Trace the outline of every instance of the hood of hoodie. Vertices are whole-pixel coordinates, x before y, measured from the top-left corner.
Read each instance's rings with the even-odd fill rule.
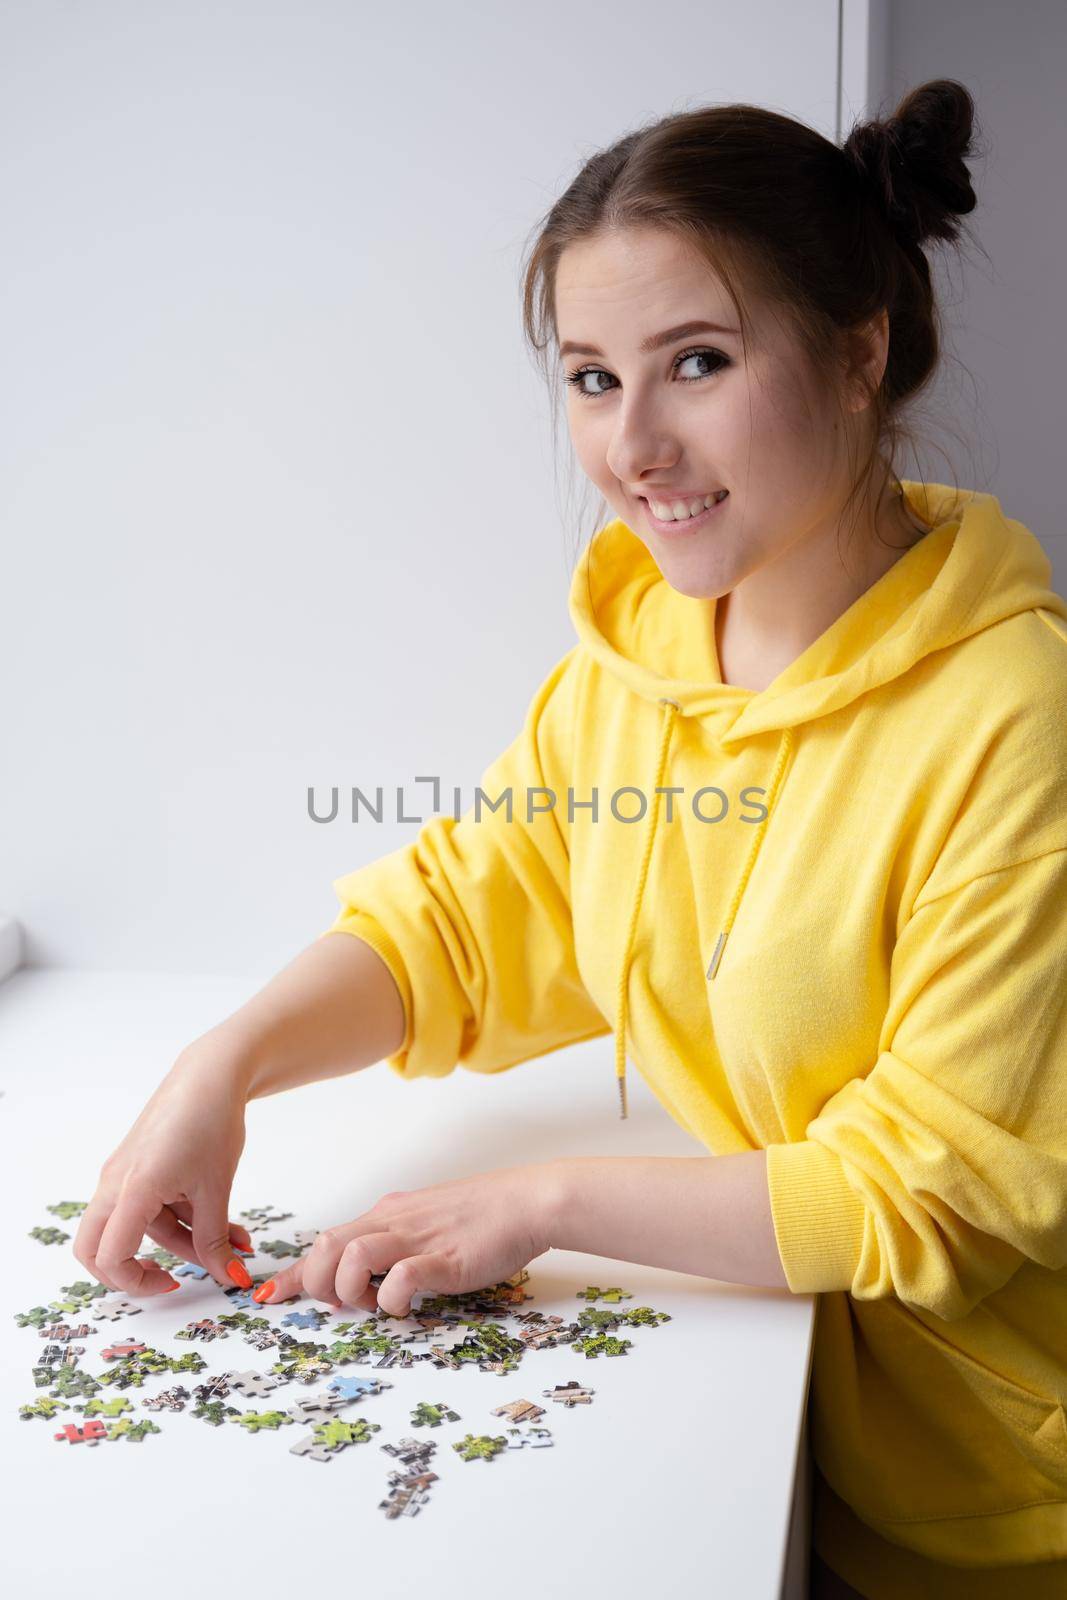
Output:
[[[663,707],[662,732],[650,792],[663,784],[677,718],[715,715],[717,737],[726,751],[755,735],[777,731],[781,735],[768,777],[766,808],[770,816],[787,775],[798,729],[899,677],[932,652],[944,649],[1023,611],[1040,610],[1067,621],[1067,601],[1051,588],[1051,565],[1039,541],[1023,523],[1005,516],[994,495],[902,480],[905,499],[930,529],[761,692],[722,684],[714,642],[715,602],[682,595],[666,582],[641,538],[620,518],[595,533],[574,572],[568,607],[579,637],[592,656],[639,697]],[[644,854],[635,887],[619,983],[615,1037],[621,1115],[626,1116],[625,1080],[627,989],[634,938],[660,809],[658,802],[649,807]],[[712,981],[764,837],[766,818],[756,826],[705,976]]]
[[[720,737],[727,746],[759,732],[797,726],[843,706],[904,673],[924,657],[1025,610],[1043,609],[1067,619],[1067,602],[1051,588],[1051,566],[1041,544],[1023,523],[1005,516],[993,495],[903,480],[902,487],[908,502],[931,529],[760,693],[721,683],[714,647],[714,602],[682,595],[668,585],[641,539],[619,518],[599,530],[584,551],[572,580],[569,607],[577,633],[594,657],[638,695],[650,701],[674,700],[682,716],[697,716],[736,703]]]

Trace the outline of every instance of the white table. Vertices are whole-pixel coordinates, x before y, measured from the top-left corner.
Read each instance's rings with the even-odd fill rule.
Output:
[[[78,1229],[47,1214],[46,1204],[90,1198],[100,1168],[182,1046],[235,1008],[259,986],[243,980],[22,968],[0,985],[0,1074],[6,1262],[3,1576],[9,1593],[89,1599],[139,1591],[177,1600],[228,1592],[235,1581],[270,1600],[341,1585],[386,1600],[422,1593],[446,1600],[485,1590],[519,1600],[592,1584],[615,1599],[703,1595],[742,1600],[805,1600],[809,1490],[805,1414],[815,1300],[556,1250],[531,1263],[526,1307],[574,1319],[584,1285],[620,1285],[673,1320],[626,1332],[634,1343],[625,1357],[587,1359],[566,1347],[526,1352],[516,1373],[346,1366],[341,1372],[393,1384],[341,1413],[380,1423],[381,1433],[321,1464],[288,1453],[302,1426],[255,1434],[141,1406],[143,1396],[198,1375],[148,1377],[143,1388],[101,1390],[101,1399],[123,1395],[163,1430],[137,1443],[66,1444],[52,1436],[76,1411],[22,1421],[17,1406],[39,1397],[28,1371],[44,1341],[12,1320],[86,1274],[67,1245],[45,1246],[27,1236],[36,1224]],[[706,1154],[672,1121],[631,1066],[629,1120],[618,1119],[610,1036],[486,1077],[459,1069],[447,1079],[403,1082],[384,1065],[253,1103],[230,1212],[268,1203],[296,1215],[258,1239],[350,1220],[387,1191],[562,1154]],[[200,1350],[211,1372],[272,1364],[237,1336],[204,1345],[173,1340],[184,1321],[230,1309],[218,1287],[185,1279],[182,1290],[85,1340],[84,1367],[103,1371],[99,1349],[120,1335],[172,1351]],[[544,1405],[554,1445],[466,1463],[450,1446],[466,1433],[503,1433],[490,1408],[521,1397]],[[379,1445],[404,1436],[434,1437],[437,1481],[419,1514],[388,1520],[379,1508],[394,1461]],[[418,1400],[449,1402],[462,1421],[413,1430],[409,1412]],[[573,1377],[596,1390],[592,1404],[566,1410],[541,1392]],[[323,1388],[325,1381],[278,1390],[279,1410]],[[272,1404],[237,1400],[243,1410]]]

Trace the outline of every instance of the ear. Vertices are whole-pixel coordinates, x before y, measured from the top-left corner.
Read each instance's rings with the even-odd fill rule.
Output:
[[[887,362],[889,343],[889,322],[887,309],[883,307],[874,317],[851,332],[849,342],[851,360],[846,378],[849,392],[849,409],[856,411],[864,410],[870,403],[870,396],[876,391],[882,380]]]

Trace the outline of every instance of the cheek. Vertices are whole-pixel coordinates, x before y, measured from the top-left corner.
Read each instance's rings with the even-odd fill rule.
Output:
[[[781,483],[787,481],[795,485],[806,481],[815,482],[825,468],[827,444],[832,442],[828,422],[816,408],[810,397],[798,387],[780,386],[754,399],[752,422],[752,461],[760,463],[761,477]]]
[[[604,430],[572,423],[571,428],[572,445],[579,464],[586,476],[599,486],[614,484],[616,480],[607,466],[606,459],[609,436]]]

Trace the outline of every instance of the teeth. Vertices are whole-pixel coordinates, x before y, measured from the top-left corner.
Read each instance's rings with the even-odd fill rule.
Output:
[[[707,496],[687,502],[681,500],[669,503],[649,501],[650,509],[657,518],[664,521],[672,520],[681,521],[697,515],[704,509],[725,498],[727,491],[721,490]]]

